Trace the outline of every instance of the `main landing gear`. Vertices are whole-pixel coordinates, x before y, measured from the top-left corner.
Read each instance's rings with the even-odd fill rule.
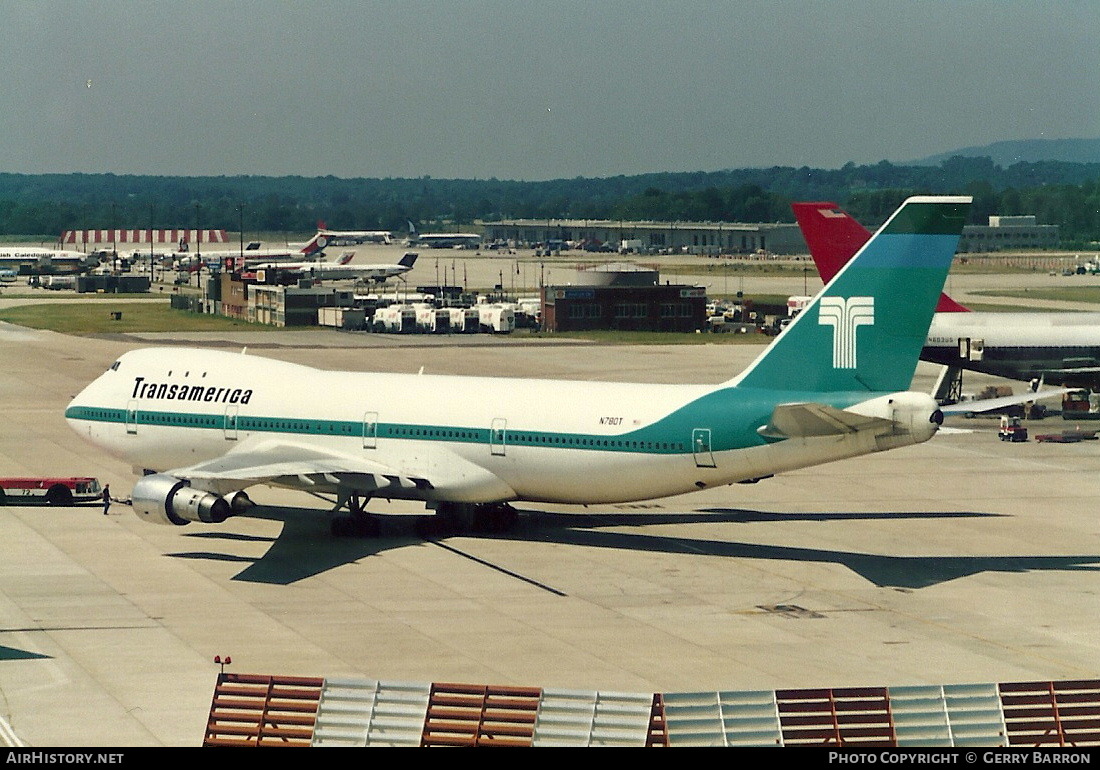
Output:
[[[436,514],[422,518],[418,529],[423,537],[443,536],[453,534],[469,533],[478,534],[493,534],[505,532],[511,529],[518,519],[518,512],[508,503],[462,503],[440,502],[435,506]]]
[[[514,526],[518,518],[518,512],[508,503],[486,503],[482,504],[441,502],[434,504],[434,514],[416,517],[416,532],[423,538],[441,537],[458,534],[493,534],[505,532]],[[367,499],[353,494],[338,502],[334,514],[346,506],[347,514],[335,515],[331,522],[331,533],[337,537],[373,538],[381,534],[381,516],[368,513],[364,507]]]
[[[348,515],[336,515],[331,522],[331,533],[337,537],[356,537],[360,538],[377,537],[380,533],[381,529],[378,517],[365,511],[364,506],[366,501],[358,496],[353,494],[348,497],[346,501],[337,504],[337,511],[346,505],[349,512]]]

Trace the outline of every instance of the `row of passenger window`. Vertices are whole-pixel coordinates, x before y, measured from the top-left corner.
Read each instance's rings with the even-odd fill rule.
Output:
[[[659,442],[613,439],[596,439],[572,437],[548,436],[536,434],[508,433],[509,442],[515,444],[548,445],[558,445],[591,448],[635,449],[642,450],[669,451],[684,451],[684,444],[676,442]]]
[[[587,448],[601,448],[685,452],[685,445],[679,442],[659,442],[613,439],[584,438],[571,436],[554,436],[510,431],[506,435],[508,443],[547,446],[551,445]],[[384,435],[391,437],[405,437],[487,441],[487,432],[453,429],[408,428],[391,426],[384,429]],[[154,423],[222,428],[226,425],[222,416],[146,415],[145,420]],[[310,423],[297,421],[240,419],[236,427],[242,430],[309,431],[312,427]],[[326,431],[310,431],[315,432],[339,433],[343,435],[360,435],[360,426],[346,423],[328,423]]]

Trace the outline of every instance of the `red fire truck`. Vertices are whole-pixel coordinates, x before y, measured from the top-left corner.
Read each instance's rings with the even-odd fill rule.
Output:
[[[64,506],[101,500],[102,488],[98,479],[91,477],[0,477],[0,505],[19,505],[33,503],[43,503],[55,506]]]

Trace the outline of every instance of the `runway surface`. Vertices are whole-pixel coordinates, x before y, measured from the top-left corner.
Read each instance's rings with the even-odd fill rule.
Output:
[[[827,465],[763,481],[634,505],[586,507],[520,505],[520,524],[508,535],[422,540],[406,518],[396,518],[376,540],[333,540],[323,502],[305,495],[257,488],[255,514],[214,525],[159,527],[142,523],[121,503],[103,517],[98,507],[0,507],[0,715],[29,746],[200,746],[221,655],[238,672],[432,682],[442,681],[637,692],[960,683],[1097,678],[1100,654],[1099,442],[1002,444],[993,419],[958,419],[926,445]],[[721,382],[746,365],[760,348],[724,345],[645,346],[533,343],[483,336],[448,340],[313,331],[188,336],[191,343],[229,347],[327,368],[673,382]],[[135,480],[132,470],[80,441],[62,418],[68,400],[127,349],[172,341],[177,335],[138,335],[113,339],[72,337],[0,324],[0,475],[95,475],[124,498]],[[1060,431],[1070,424],[1052,417],[1031,425],[1032,433]],[[412,515],[420,506],[381,503],[373,510]],[[930,390],[936,370],[921,366],[914,387]]]

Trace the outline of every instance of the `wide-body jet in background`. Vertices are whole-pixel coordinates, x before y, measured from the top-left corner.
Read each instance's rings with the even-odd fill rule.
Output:
[[[1040,382],[1092,390],[1100,387],[1100,312],[972,312],[943,293],[940,298],[921,353],[921,359],[948,367],[936,395],[940,400],[956,400],[960,393],[962,371],[969,370],[1032,383]],[[823,281],[828,282],[871,237],[871,232],[832,202],[792,203],[795,215]]]
[[[336,511],[347,505],[358,532],[377,524],[362,508],[368,498],[421,500],[442,519],[456,519],[475,529],[509,523],[512,501],[591,504],[646,500],[767,477],[778,473],[928,441],[937,431],[943,414],[929,394],[909,390],[921,350],[971,202],[967,196],[911,197],[747,369],[721,384],[674,385],[326,371],[250,355],[203,349],[153,348],[128,352],[74,398],[64,414],[78,435],[147,474],[135,483],[131,497],[137,516],[158,523],[219,522],[250,503],[242,490],[265,483],[334,497]]]

